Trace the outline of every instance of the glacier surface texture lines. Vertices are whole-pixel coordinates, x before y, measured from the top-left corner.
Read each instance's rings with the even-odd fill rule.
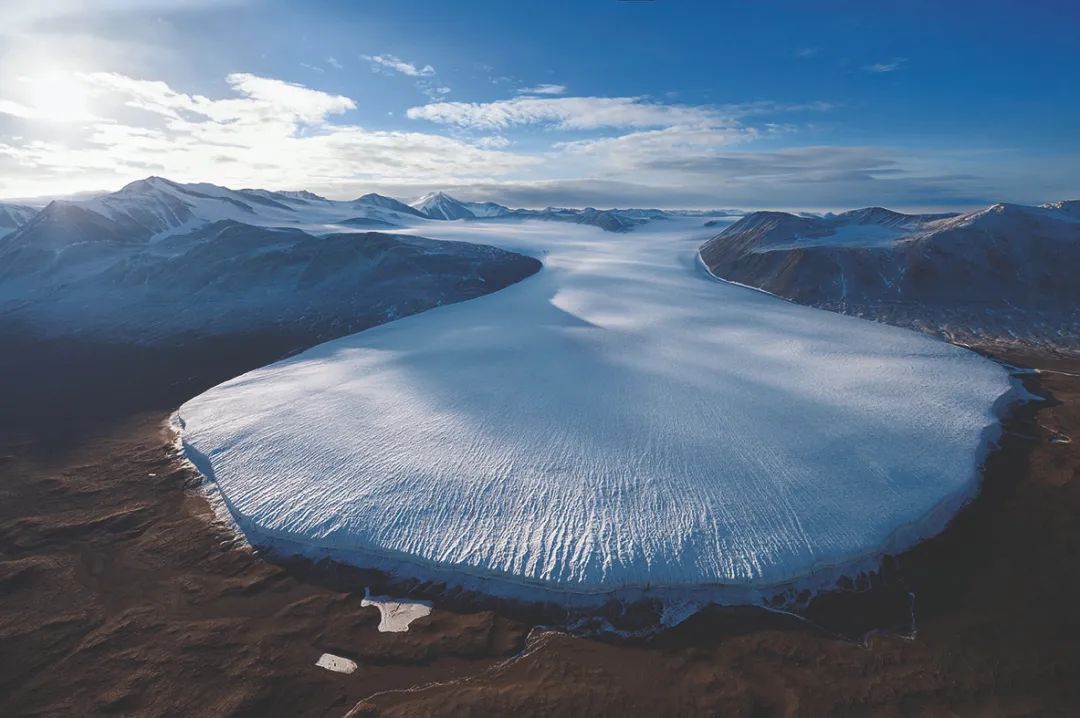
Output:
[[[217,484],[241,527],[252,536],[356,558],[384,557],[462,574],[593,594],[627,587],[772,586],[898,549],[938,531],[978,487],[978,470],[1013,385],[1005,369],[968,351],[912,332],[809,308],[711,278],[695,253],[703,235],[700,222],[670,219],[617,235],[591,226],[515,221],[445,223],[437,236],[492,245],[535,256],[545,264],[539,274],[493,294],[415,315],[330,342],[221,384],[184,404],[178,412],[187,453]]]

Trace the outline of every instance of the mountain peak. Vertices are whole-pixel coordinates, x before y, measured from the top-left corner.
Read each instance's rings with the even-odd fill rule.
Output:
[[[282,190],[275,193],[280,196],[287,198],[309,201],[325,202],[329,201],[328,199],[315,193],[305,190]]]
[[[131,194],[163,189],[176,184],[159,176],[148,176],[148,177],[130,182],[121,188],[117,193]]]
[[[836,215],[837,219],[850,222],[865,223],[878,223],[892,221],[906,217],[906,215],[878,206],[873,206],[844,212]]]
[[[359,197],[351,203],[353,206],[362,207],[375,207],[420,217],[427,217],[424,213],[394,198],[376,193],[368,193]]]
[[[373,192],[359,196],[354,202],[379,202],[387,200],[398,201],[388,196]]]
[[[1046,209],[1056,210],[1072,216],[1080,217],[1080,200],[1061,200],[1041,205]]]
[[[472,211],[464,204],[442,191],[438,191],[427,194],[414,202],[410,205],[431,219],[441,219],[450,220],[476,217]]]

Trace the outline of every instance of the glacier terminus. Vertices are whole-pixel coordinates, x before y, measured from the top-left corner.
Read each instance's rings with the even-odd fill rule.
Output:
[[[751,590],[792,584],[899,550],[939,531],[978,488],[980,464],[999,431],[999,416],[1017,394],[1006,368],[967,350],[913,332],[794,304],[711,277],[695,251],[704,236],[700,220],[670,219],[616,234],[592,226],[511,219],[490,222],[446,221],[438,237],[492,245],[536,257],[545,265],[537,274],[501,291],[384,324],[322,345],[226,382],[184,403],[177,414],[186,454],[217,486],[239,526],[255,542],[361,563],[390,560],[423,571],[576,594],[599,594],[625,589],[715,586]]]

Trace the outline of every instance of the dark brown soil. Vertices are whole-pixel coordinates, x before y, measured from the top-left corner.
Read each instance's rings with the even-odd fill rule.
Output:
[[[172,407],[205,387],[305,343],[305,337],[266,337],[184,345],[166,352],[70,343],[52,345],[10,337],[0,369],[0,715],[475,715],[1077,715],[1080,708],[1080,375],[1080,358],[989,348],[1011,362],[1061,371],[1030,377],[1029,386],[1053,399],[1020,411],[1010,422],[1006,440],[988,463],[984,492],[943,534],[896,559],[868,593],[837,592],[814,601],[806,612],[812,623],[758,609],[712,609],[657,637],[634,641],[577,637],[533,627],[526,610],[490,610],[449,599],[403,634],[379,634],[377,609],[359,607],[363,586],[381,580],[373,573],[331,565],[269,562],[236,542],[213,518],[190,473],[174,455],[165,422]],[[913,593],[918,634],[912,641],[888,630],[857,641],[863,628],[892,626],[867,617],[902,615],[909,605]],[[351,657],[361,665],[353,675],[334,674],[313,666],[323,651]]]
[[[73,343],[49,344],[11,337],[2,369],[4,405],[0,449],[0,715],[340,715],[361,698],[380,690],[473,674],[520,650],[529,626],[483,610],[460,614],[438,609],[404,634],[380,634],[378,609],[359,606],[369,575],[338,567],[341,580],[328,581],[334,568],[310,569],[308,578],[259,557],[216,523],[190,472],[176,457],[167,425],[168,407],[230,374],[277,356],[303,337],[255,337],[189,346],[172,352]],[[363,667],[348,677],[313,666],[324,650],[353,658]]]

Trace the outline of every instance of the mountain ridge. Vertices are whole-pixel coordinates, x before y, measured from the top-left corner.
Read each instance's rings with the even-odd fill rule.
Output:
[[[596,226],[607,231],[627,231],[645,222],[673,216],[728,216],[732,211],[669,211],[654,209],[574,209],[549,207],[542,210],[510,208],[492,201],[461,201],[442,191],[432,192],[408,204],[390,196],[368,193],[351,200],[332,200],[305,190],[280,191],[250,188],[232,189],[210,183],[181,183],[157,176],[150,176],[129,183],[116,192],[96,194],[89,198],[60,198],[52,200],[41,209],[22,205],[0,204],[0,237],[15,232],[33,217],[55,203],[78,206],[125,225],[128,231],[141,237],[159,236],[223,219],[234,219],[264,226],[303,224],[306,218],[320,224],[336,224],[348,219],[373,219],[371,226],[394,226],[417,219],[434,221],[531,219],[571,222]]]
[[[1080,263],[1080,201],[1070,200],[1036,206],[998,203],[970,213],[910,215],[872,208],[816,218],[781,212],[752,212],[705,242],[698,251],[703,263],[716,277],[756,287],[796,302],[920,329],[962,342],[985,338],[1013,341],[1019,338],[1073,347],[1080,335],[1080,287],[1072,272]]]

